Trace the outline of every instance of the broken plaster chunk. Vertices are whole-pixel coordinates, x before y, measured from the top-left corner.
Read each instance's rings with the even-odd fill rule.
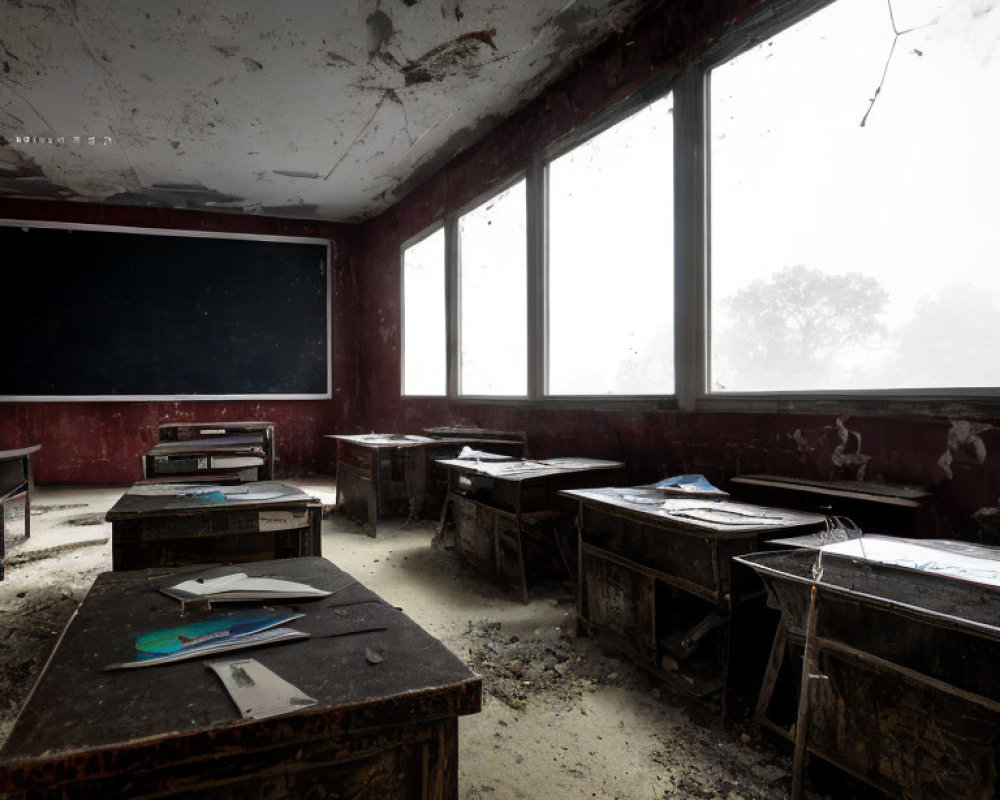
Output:
[[[381,663],[384,660],[384,656],[371,648],[365,648],[365,658],[368,663],[373,665]]]

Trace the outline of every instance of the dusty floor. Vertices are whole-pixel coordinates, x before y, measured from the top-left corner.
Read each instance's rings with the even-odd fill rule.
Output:
[[[499,591],[463,564],[454,552],[432,544],[433,524],[380,521],[377,539],[364,536],[355,524],[334,513],[323,522],[323,554],[405,612],[465,661],[484,681],[484,711],[460,720],[460,797],[466,800],[521,798],[601,798],[610,799],[709,798],[728,800],[788,797],[790,749],[746,724],[721,725],[714,714],[675,695],[596,640],[572,637],[575,597],[572,587],[555,583],[534,588],[528,606]],[[7,573],[0,590],[0,744],[6,737],[62,626],[99,572],[110,569],[110,527],[102,517],[123,490],[39,488],[33,496],[31,540],[21,540],[21,520],[8,518]],[[809,798],[875,797],[821,764],[811,767]],[[307,481],[299,484],[327,493],[331,486]]]

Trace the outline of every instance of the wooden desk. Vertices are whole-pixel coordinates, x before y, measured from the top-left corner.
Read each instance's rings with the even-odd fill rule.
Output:
[[[6,506],[24,498],[24,535],[26,539],[30,537],[30,494],[33,487],[33,482],[30,455],[40,450],[41,445],[35,445],[24,448],[5,450],[0,450],[0,580],[4,578],[5,526]]]
[[[498,439],[452,436],[442,439],[419,435],[393,434],[365,434],[361,435],[326,435],[337,442],[336,469],[337,503],[339,509],[364,527],[369,536],[375,537],[379,515],[399,515],[420,516],[426,508],[432,508],[435,514],[444,498],[445,488],[438,485],[427,466],[431,461],[456,457],[465,445],[521,458],[524,452],[524,443],[522,438]]]
[[[219,457],[225,455],[225,440],[237,437],[243,440],[235,447],[253,446],[253,455],[261,456],[262,464],[255,469],[256,475],[252,480],[275,480],[275,456],[274,423],[258,421],[237,422],[180,422],[164,423],[158,426],[158,438],[161,443],[186,443],[191,446],[201,443],[212,446],[210,452]],[[173,474],[164,469],[154,469],[155,464],[147,463],[152,450],[143,458],[144,476],[149,478],[159,474]],[[216,468],[209,465],[205,467],[212,472],[230,470],[225,467]],[[170,449],[165,449],[159,454],[164,456],[171,455]],[[198,453],[197,447],[193,447],[186,454]],[[232,456],[251,454],[233,451]],[[185,470],[191,473],[200,472],[198,468]],[[177,451],[173,455],[180,455],[183,451]]]
[[[560,498],[560,490],[572,488],[621,485],[625,476],[625,465],[621,462],[584,458],[557,458],[538,461],[517,460],[492,462],[469,459],[442,460],[437,463],[448,470],[448,493],[441,515],[439,533],[443,535],[450,513],[455,524],[458,546],[464,557],[485,573],[501,584],[510,577],[519,584],[523,602],[527,602],[527,571],[530,566],[541,566],[545,559],[545,550],[554,547],[572,578],[572,558],[567,554],[560,537],[561,522],[572,519],[573,504]],[[543,545],[529,557],[528,548]]]
[[[242,565],[240,571],[305,582],[336,593],[327,598],[297,605],[307,615],[289,625],[312,635],[310,639],[214,656],[214,661],[233,656],[252,657],[319,702],[300,711],[259,721],[243,720],[220,681],[202,659],[125,671],[105,672],[105,665],[134,658],[133,642],[138,634],[198,619],[191,610],[182,620],[180,603],[156,591],[157,584],[178,582],[184,569],[101,574],[61,637],[0,754],[0,795],[17,799],[71,797],[86,800],[117,798],[311,798],[432,800],[457,798],[458,717],[481,710],[481,682],[457,658],[410,619],[323,558],[305,558]],[[366,648],[384,656],[380,664],[367,663]],[[222,567],[211,574],[233,571]]]
[[[234,486],[198,486],[199,491],[216,490],[214,497],[205,493],[183,496],[183,485],[134,485],[107,513],[106,520],[112,523],[112,566],[115,571],[141,568],[213,563],[240,562],[321,554],[320,528],[323,507],[319,501],[295,487],[273,482],[258,482]],[[162,494],[149,495],[141,492],[161,490]]]
[[[442,426],[423,429],[422,433],[433,438],[440,439],[456,438],[461,439],[470,439],[482,441],[496,440],[521,442],[526,445],[526,433],[517,431],[508,431],[461,426]]]
[[[759,573],[782,616],[757,706],[756,721],[806,749],[894,797],[935,800],[997,797],[1000,792],[1000,675],[995,666],[1000,660],[1000,589],[937,574],[823,552],[821,573],[815,573],[817,551],[799,550],[750,554],[738,559]],[[978,561],[990,549],[992,561],[983,562],[995,570],[1000,549],[972,547]],[[802,669],[817,678],[802,682]],[[798,698],[797,703],[781,703],[782,697]]]
[[[827,524],[823,515],[746,505],[726,500],[677,497],[652,488],[635,487],[620,489],[590,489],[563,492],[578,501],[579,559],[577,632],[605,634],[638,663],[678,688],[702,697],[722,690],[727,684],[731,652],[730,622],[735,614],[751,612],[747,603],[763,589],[750,572],[748,581],[732,571],[731,558],[754,551],[768,538],[823,530]],[[758,630],[755,637],[769,642],[772,630]],[[754,636],[750,622],[739,633]],[[672,507],[669,514],[661,507],[669,499]]]
[[[919,538],[935,538],[941,533],[935,497],[931,491],[918,487],[886,484],[863,481],[822,481],[770,475],[746,475],[731,478],[728,488],[734,496],[747,502],[791,508],[850,518],[864,531]]]

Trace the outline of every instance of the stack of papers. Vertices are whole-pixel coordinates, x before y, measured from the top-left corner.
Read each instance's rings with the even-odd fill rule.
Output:
[[[290,611],[254,610],[224,615],[174,628],[159,630],[139,636],[135,641],[136,661],[108,665],[107,669],[122,669],[150,666],[283,641],[308,638],[308,634],[291,628],[281,627],[284,623],[303,617],[302,613]]]
[[[183,601],[200,599],[215,603],[224,602],[254,600],[284,600],[328,597],[332,593],[305,584],[281,579],[262,577],[248,577],[246,573],[238,572],[213,578],[195,578],[184,581],[173,586],[161,587],[161,591],[170,596]]]

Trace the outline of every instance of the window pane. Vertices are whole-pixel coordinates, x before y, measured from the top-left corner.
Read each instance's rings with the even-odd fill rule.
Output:
[[[441,229],[403,251],[403,332],[404,354],[403,395],[445,395],[447,390],[446,353],[445,244],[444,229]]]
[[[841,0],[713,71],[711,78],[711,253],[711,386],[715,391],[1000,387],[1000,361],[991,350],[1000,337],[1000,227],[997,223],[996,187],[1000,184],[1000,59],[995,48],[1000,35],[1000,9],[979,0],[892,0],[896,36],[888,3],[869,0]]]
[[[548,303],[548,393],[557,395],[642,394],[670,394],[674,392],[673,339],[673,241],[672,96],[667,96],[550,163],[547,171],[549,206]]]
[[[467,395],[523,396],[527,394],[526,206],[525,184],[523,180],[459,219],[461,323],[460,328],[461,356],[460,376],[461,393]]]

